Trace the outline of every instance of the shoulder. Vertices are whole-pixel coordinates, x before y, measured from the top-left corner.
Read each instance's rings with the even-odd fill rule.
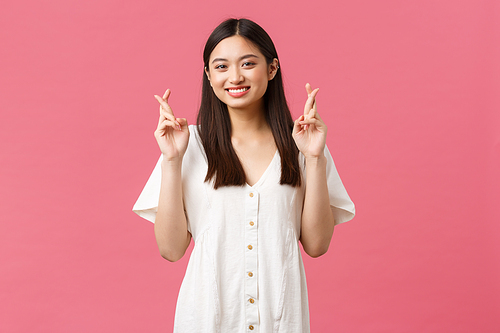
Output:
[[[201,142],[199,130],[201,126],[194,124],[188,126],[189,131],[190,135],[190,142],[191,144],[191,140],[194,144],[197,140],[200,144]]]
[[[188,147],[184,158],[189,160],[192,159],[198,160],[201,158],[206,160],[205,152],[202,143],[199,132],[199,125],[188,125],[190,135]]]

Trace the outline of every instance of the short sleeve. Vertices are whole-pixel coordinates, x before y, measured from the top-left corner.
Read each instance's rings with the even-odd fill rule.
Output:
[[[159,198],[161,182],[161,167],[162,155],[161,155],[154,169],[141,193],[139,197],[134,205],[132,210],[141,217],[154,223],[155,221]]]
[[[184,209],[186,214],[188,231],[192,232],[193,221],[198,221],[200,216],[204,212],[199,209],[201,204],[205,202],[204,179],[206,173],[207,167],[201,142],[195,125],[189,125],[190,136],[188,146],[183,158],[182,169],[182,180]],[[161,186],[162,170],[161,164],[164,156],[161,154],[147,182],[132,209],[137,214],[141,217],[154,223],[156,218],[157,213]]]
[[[334,215],[335,225],[349,221],[355,216],[355,207],[348,194],[342,182],[338,173],[332,157],[327,146],[325,146],[324,154],[327,160],[326,171],[326,175],[329,197],[330,207]]]

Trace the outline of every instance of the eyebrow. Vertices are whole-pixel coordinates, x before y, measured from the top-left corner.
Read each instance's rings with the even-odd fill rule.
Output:
[[[243,56],[238,59],[240,61],[244,59],[251,58],[251,57],[260,58],[256,55],[252,54],[248,54]],[[216,58],[211,62],[213,63],[219,61],[228,61],[227,59],[223,58]]]

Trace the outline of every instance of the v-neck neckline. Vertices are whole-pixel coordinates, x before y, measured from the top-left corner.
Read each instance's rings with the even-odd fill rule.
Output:
[[[275,162],[275,161],[277,158],[278,155],[279,157],[278,149],[276,149],[275,153],[271,161],[259,179],[254,185],[249,185],[246,181],[245,184],[246,186],[252,189],[254,189],[260,185],[265,179],[270,170]]]

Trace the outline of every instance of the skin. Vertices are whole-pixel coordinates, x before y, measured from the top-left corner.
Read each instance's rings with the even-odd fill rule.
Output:
[[[208,66],[205,71],[216,96],[228,106],[232,129],[231,138],[233,146],[243,166],[249,186],[255,184],[267,168],[276,152],[276,148],[271,130],[265,120],[263,97],[269,81],[273,79],[279,69],[277,58],[269,65],[260,51],[249,41],[239,36],[232,36],[221,41],[212,52]],[[160,105],[160,116],[155,136],[163,156],[162,167],[162,179],[158,210],[155,223],[155,234],[160,253],[166,260],[175,261],[183,256],[191,240],[191,235],[187,229],[186,217],[184,211],[181,178],[182,160],[187,147],[190,133],[186,119],[176,117],[168,103],[171,92],[168,88],[163,97],[154,95]],[[334,220],[330,207],[326,182],[326,159],[323,153],[325,147],[327,128],[317,112],[315,99],[319,88],[313,90],[310,84],[306,84],[307,99],[303,114],[295,121],[292,135],[298,148],[305,155],[307,184],[303,208],[300,240],[306,253],[312,257],[317,257],[327,252],[333,234]],[[236,87],[249,88],[247,93],[238,97],[231,96],[227,89]]]

